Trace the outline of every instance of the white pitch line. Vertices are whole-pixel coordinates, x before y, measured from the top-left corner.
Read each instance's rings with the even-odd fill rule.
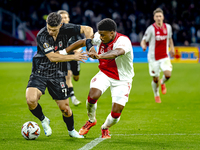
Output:
[[[160,133],[156,134],[112,134],[114,135],[125,136],[129,136],[142,135],[200,135],[200,133],[186,134],[188,133],[177,133],[167,134]]]
[[[91,149],[101,142],[107,138],[101,138],[101,135],[100,137],[95,139],[89,143],[86,144],[86,145],[79,149],[77,150],[90,150]]]

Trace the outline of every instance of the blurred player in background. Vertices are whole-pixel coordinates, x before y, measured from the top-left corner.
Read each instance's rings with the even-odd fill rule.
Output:
[[[26,95],[26,99],[29,109],[34,116],[38,118],[41,122],[46,136],[50,136],[52,134],[52,130],[50,126],[50,121],[43,113],[42,108],[38,102],[38,101],[43,94],[45,94],[45,89],[47,88],[50,95],[54,99],[62,113],[63,120],[66,124],[68,130],[69,136],[77,138],[82,138],[74,128],[74,120],[73,113],[70,107],[68,98],[69,96],[68,92],[68,88],[66,84],[66,80],[65,76],[67,75],[67,65],[66,61],[74,60],[79,61],[87,58],[81,51],[77,52],[73,55],[60,55],[62,54],[66,54],[66,49],[68,41],[72,36],[77,35],[81,33],[84,33],[86,37],[91,38],[93,37],[93,29],[88,26],[83,26],[72,24],[62,24],[62,19],[60,15],[54,12],[48,15],[46,27],[42,28],[39,32],[37,36],[37,54],[33,57],[32,68],[32,72],[27,86]]]
[[[68,86],[68,88],[70,96],[71,99],[73,104],[76,106],[77,106],[81,103],[75,96],[75,95],[72,82],[72,76],[73,74],[73,78],[76,82],[77,81],[79,80],[80,68],[80,62],[78,61],[71,61],[67,62],[68,64],[68,73],[66,77],[66,83]],[[68,24],[70,20],[68,12],[64,10],[59,10],[57,13],[61,15],[62,19],[62,23]],[[74,36],[69,39],[68,44],[69,45],[70,45],[78,40],[82,39],[82,38],[81,34]],[[82,49],[80,48],[75,51],[79,51]],[[68,55],[74,54],[74,52],[72,52]]]
[[[79,131],[79,135],[84,135],[88,133],[89,129],[97,123],[96,117],[97,101],[104,92],[110,87],[112,98],[112,106],[111,113],[107,117],[103,125],[101,126],[102,138],[111,138],[108,128],[109,128],[115,124],[120,120],[120,117],[125,105],[128,101],[128,97],[131,89],[132,83],[132,79],[134,75],[133,64],[133,51],[132,47],[131,42],[127,36],[121,34],[116,32],[117,28],[116,23],[111,19],[107,18],[100,21],[97,26],[98,32],[94,36],[92,43],[97,46],[97,53],[92,45],[86,48],[89,50],[89,56],[93,58],[99,59],[99,67],[100,71],[91,79],[90,85],[90,89],[88,97],[86,103],[87,112],[89,119],[83,127]],[[87,39],[86,43],[89,41]]]
[[[161,103],[161,101],[159,93],[159,84],[160,68],[163,72],[163,76],[160,80],[162,94],[166,94],[167,88],[166,90],[165,82],[168,81],[171,76],[172,66],[170,59],[168,48],[170,45],[170,54],[173,58],[174,54],[174,46],[172,38],[172,29],[170,25],[166,23],[163,23],[164,19],[163,9],[158,8],[153,12],[155,23],[149,26],[146,31],[140,44],[144,52],[146,50],[147,46],[147,42],[149,42],[148,60],[149,64],[149,72],[153,79],[152,83],[151,83],[156,103]]]

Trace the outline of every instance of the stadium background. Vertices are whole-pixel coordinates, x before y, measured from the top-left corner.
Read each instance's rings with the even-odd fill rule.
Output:
[[[67,10],[70,15],[70,22],[72,23],[92,26],[95,32],[97,31],[96,24],[102,19],[106,17],[114,19],[118,26],[118,32],[125,34],[130,38],[134,47],[134,53],[135,57],[134,62],[147,62],[146,53],[143,53],[139,45],[144,32],[149,25],[153,23],[153,17],[152,13],[158,6],[164,10],[165,22],[171,24],[173,31],[173,35],[174,45],[179,47],[176,47],[176,54],[173,62],[199,62],[200,30],[200,11],[199,9],[200,1],[196,0],[181,1],[175,0],[170,1],[166,0],[158,1],[160,0],[112,0],[108,1],[92,0],[75,0],[71,1],[67,0],[46,0],[42,1],[38,0],[32,0],[31,2],[24,0],[0,0],[1,5],[0,8],[0,46],[18,46],[16,47],[0,47],[0,62],[17,61],[31,61],[30,56],[34,55],[37,47],[29,47],[32,46],[36,46],[35,37],[40,29],[46,25],[45,19],[49,13],[62,9]],[[90,59],[86,62],[97,62]],[[187,48],[181,48],[179,46],[186,46]],[[22,45],[27,47],[17,47]],[[195,47],[197,48],[190,48]]]

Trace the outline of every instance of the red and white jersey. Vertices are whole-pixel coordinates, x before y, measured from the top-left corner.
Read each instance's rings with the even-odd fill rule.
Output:
[[[119,33],[117,33],[115,38],[112,42],[105,44],[100,40],[100,34],[97,32],[96,32],[92,41],[93,45],[96,45],[98,54],[102,54],[111,50],[115,50],[117,48],[121,48],[125,50],[125,54],[123,55],[121,55],[113,59],[99,59],[99,69],[105,74],[109,77],[118,80],[122,80],[132,82],[132,79],[134,75],[133,62],[133,50],[131,42],[128,37]]]
[[[145,32],[145,35],[144,35],[142,40],[146,40],[144,41],[149,42],[148,60],[149,61],[153,61],[168,57],[169,57],[169,50],[168,52],[169,46],[169,39],[172,38],[172,30],[171,25],[167,24],[168,23],[163,23],[162,27],[158,27],[155,23],[151,25],[150,25]]]

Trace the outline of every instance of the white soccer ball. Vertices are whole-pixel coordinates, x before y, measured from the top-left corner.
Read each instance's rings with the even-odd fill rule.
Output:
[[[21,133],[24,138],[28,140],[33,140],[38,138],[40,134],[40,129],[39,125],[35,122],[31,121],[27,121],[29,122],[24,123],[21,129]]]

